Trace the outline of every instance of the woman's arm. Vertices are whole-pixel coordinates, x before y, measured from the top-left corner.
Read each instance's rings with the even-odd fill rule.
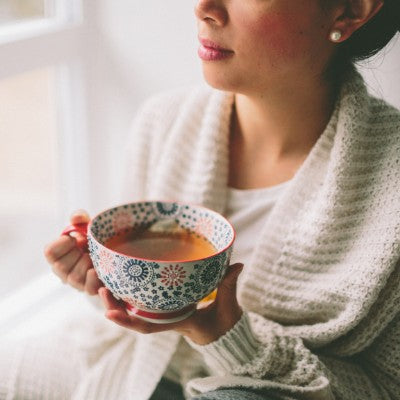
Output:
[[[312,399],[325,400],[329,399],[360,400],[372,399],[389,400],[400,399],[400,314],[395,318],[373,344],[360,354],[352,357],[336,357],[332,355],[322,355],[318,356],[306,347],[301,338],[286,336],[282,327],[256,314],[248,313],[235,325],[233,329],[216,341],[204,346],[197,345],[190,341],[191,346],[201,353],[210,369],[217,375],[221,386],[233,386],[242,385],[262,388],[285,393],[295,399]],[[198,379],[190,384],[193,395],[198,392],[203,385]]]
[[[321,356],[320,358],[327,368],[337,393],[337,397],[346,399],[352,397],[344,393],[348,386],[352,386],[351,381],[359,382],[361,388],[359,397],[367,399],[371,398],[388,399],[400,399],[400,312],[395,317],[384,330],[369,347],[359,354],[353,357],[342,359],[335,358],[331,356]],[[385,394],[380,397],[372,396],[369,393],[381,392]]]

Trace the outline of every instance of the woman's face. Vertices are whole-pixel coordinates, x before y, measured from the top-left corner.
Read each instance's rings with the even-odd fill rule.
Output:
[[[283,90],[297,83],[301,84],[310,79],[320,78],[333,54],[334,46],[328,41],[331,24],[329,13],[320,6],[321,0],[198,0],[195,11],[198,22],[198,29],[200,44],[199,55],[203,62],[203,70],[206,79],[211,86],[221,89],[245,94],[261,92],[272,87]]]

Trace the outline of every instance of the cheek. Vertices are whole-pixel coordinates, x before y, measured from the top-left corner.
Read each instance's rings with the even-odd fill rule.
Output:
[[[275,14],[260,17],[250,23],[243,25],[244,30],[248,32],[249,37],[247,41],[248,44],[252,43],[253,50],[258,52],[260,57],[273,57],[275,62],[287,60],[294,62],[305,54],[310,45],[310,34],[303,28],[308,25],[299,23],[299,16],[284,14]]]

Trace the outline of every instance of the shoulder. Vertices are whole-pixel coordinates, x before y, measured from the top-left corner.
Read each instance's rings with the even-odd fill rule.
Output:
[[[381,99],[370,96],[369,123],[376,129],[380,129],[387,130],[390,134],[400,136],[400,112],[398,109]]]
[[[372,146],[370,155],[374,154],[377,159],[379,158],[386,171],[388,176],[391,175],[390,170],[393,174],[393,178],[399,183],[400,177],[396,171],[400,162],[400,111],[383,100],[371,96],[369,104],[368,123],[368,136]]]
[[[400,111],[383,100],[376,97],[369,93],[366,85],[361,75],[357,72],[353,72],[349,79],[343,87],[342,92],[340,105],[339,120],[350,134],[355,140],[365,140],[365,143],[375,146],[381,146],[382,148],[393,145],[394,141],[400,144]]]

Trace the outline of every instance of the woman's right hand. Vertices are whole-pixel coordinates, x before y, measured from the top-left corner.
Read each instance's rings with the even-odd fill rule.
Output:
[[[62,281],[81,291],[85,291],[90,295],[96,295],[100,287],[104,286],[98,277],[93,267],[92,262],[86,249],[86,239],[81,233],[76,233],[76,236],[63,235],[53,242],[46,246],[44,253],[47,260],[52,267],[54,273],[61,278]],[[76,224],[89,222],[90,216],[84,211],[80,210],[73,213],[70,220],[71,224]]]

